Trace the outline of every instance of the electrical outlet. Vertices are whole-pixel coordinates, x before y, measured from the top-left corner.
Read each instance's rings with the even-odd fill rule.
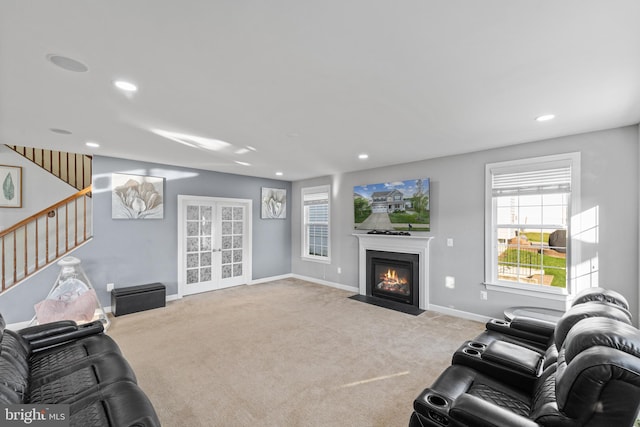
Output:
[[[106,286],[106,288],[107,292],[111,292],[114,288],[114,283],[108,283]]]
[[[480,292],[481,298],[481,300],[487,300],[487,291],[482,291]]]
[[[447,246],[449,247],[453,247],[454,245],[453,238],[448,238],[447,241]]]
[[[337,273],[340,274],[341,274],[342,270],[341,267],[338,267],[337,269]]]
[[[455,287],[455,277],[451,276],[446,276],[445,279],[445,287],[450,289],[454,289]]]

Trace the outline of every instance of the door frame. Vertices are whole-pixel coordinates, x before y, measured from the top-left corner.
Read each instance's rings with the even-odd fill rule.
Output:
[[[185,232],[183,224],[185,220],[185,205],[188,203],[197,203],[201,202],[208,203],[232,203],[245,205],[245,212],[244,235],[246,244],[245,251],[243,258],[243,277],[246,284],[250,284],[252,279],[252,218],[253,212],[252,207],[253,199],[228,198],[188,195],[178,195],[178,206],[177,225],[178,231],[177,276],[177,297],[182,299],[186,285],[185,275],[186,267],[184,258],[185,244]]]

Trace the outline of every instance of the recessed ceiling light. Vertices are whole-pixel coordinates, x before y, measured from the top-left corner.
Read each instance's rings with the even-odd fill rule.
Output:
[[[73,133],[69,130],[57,128],[50,128],[49,130],[52,132],[65,135],[69,135]]]
[[[368,154],[363,153],[358,155],[358,158],[362,160],[367,159],[369,158]]]
[[[283,172],[276,172],[275,175],[278,176],[283,176]]]
[[[236,161],[234,162],[240,165],[246,166],[250,166],[250,163],[240,161]]]
[[[551,120],[555,118],[555,115],[553,114],[547,114],[545,115],[537,116],[535,120],[540,122],[547,121]]]
[[[116,80],[118,81],[114,81],[114,85],[121,90],[128,92],[136,92],[139,88],[134,84],[130,82],[122,80]]]
[[[68,71],[77,72],[88,72],[88,67],[84,64],[74,59],[67,57],[59,55],[53,54],[48,54],[45,58],[55,65]]]
[[[89,141],[84,144],[88,147],[95,148],[101,147],[100,146],[100,144],[96,142],[90,141]]]

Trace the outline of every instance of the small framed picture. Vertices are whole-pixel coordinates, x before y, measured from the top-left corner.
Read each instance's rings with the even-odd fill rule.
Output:
[[[0,165],[0,183],[2,186],[2,190],[0,193],[0,207],[9,208],[22,208],[22,167],[16,166]]]

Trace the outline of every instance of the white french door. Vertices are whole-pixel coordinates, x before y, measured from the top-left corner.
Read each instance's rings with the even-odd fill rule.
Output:
[[[215,290],[247,283],[251,280],[251,211],[252,201],[244,199],[228,199],[192,196],[178,196],[178,235],[179,239],[178,250],[179,261],[178,276],[178,291],[180,296]]]

